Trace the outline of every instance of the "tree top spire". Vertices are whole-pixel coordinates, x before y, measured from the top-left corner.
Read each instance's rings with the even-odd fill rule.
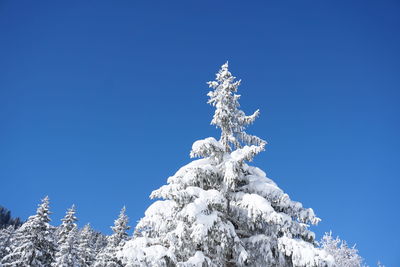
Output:
[[[242,80],[236,80],[229,70],[229,66],[228,61],[222,65],[216,76],[216,80],[208,82],[210,88],[215,89],[207,94],[209,97],[208,103],[216,108],[211,124],[221,129],[221,136],[220,141],[225,148],[226,153],[235,148],[240,148],[244,145],[253,145],[261,147],[263,149],[266,143],[265,141],[255,136],[250,135],[245,132],[246,126],[254,122],[254,120],[259,116],[259,110],[256,110],[251,116],[246,116],[244,112],[238,108],[240,107],[239,101],[240,95],[236,94],[235,95]]]

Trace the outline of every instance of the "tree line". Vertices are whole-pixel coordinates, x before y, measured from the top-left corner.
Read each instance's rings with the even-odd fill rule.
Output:
[[[56,227],[49,224],[50,220],[50,213],[49,198],[45,197],[40,204],[35,215],[29,217],[25,223],[18,227],[14,224],[0,230],[0,266],[7,267],[27,266],[48,267],[52,266],[57,267],[82,267],[93,266],[97,267],[114,266],[122,266],[119,259],[116,258],[116,253],[123,245],[128,238],[127,230],[129,229],[125,206],[121,211],[112,228],[113,232],[109,237],[95,230],[88,224],[78,230],[75,205],[68,209],[60,225]]]

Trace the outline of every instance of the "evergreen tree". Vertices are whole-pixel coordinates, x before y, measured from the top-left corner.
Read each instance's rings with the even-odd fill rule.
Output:
[[[100,253],[106,247],[108,242],[107,240],[107,236],[97,231],[93,231],[92,238],[91,236],[92,244],[94,244],[94,251],[96,255]]]
[[[59,228],[58,235],[58,250],[55,256],[55,261],[53,264],[54,267],[74,267],[79,265],[77,245],[77,224],[75,223],[77,219],[75,215],[76,211],[74,204],[70,209],[67,210],[65,217],[61,219],[62,223]]]
[[[127,230],[129,230],[128,221],[128,217],[125,213],[127,208],[123,207],[120,212],[119,217],[115,220],[114,225],[110,228],[113,230],[113,234],[108,238],[108,243],[106,247],[100,252],[94,265],[96,267],[117,267],[124,266],[121,261],[117,256],[117,252],[123,247],[128,238]]]
[[[33,267],[46,267],[50,266],[54,258],[55,245],[49,224],[50,220],[49,215],[50,214],[49,207],[49,198],[46,196],[38,207],[36,215],[30,216],[26,222],[16,231],[13,243],[12,251],[2,259],[3,266],[22,267],[28,266]]]
[[[61,218],[62,223],[59,227],[58,232],[58,244],[60,244],[64,243],[66,239],[67,239],[69,234],[73,229],[77,227],[76,223],[77,219],[75,215],[76,212],[75,205],[71,205],[73,206],[67,210],[66,214],[62,220]]]
[[[81,231],[79,237],[78,251],[78,255],[79,263],[81,267],[85,267],[92,266],[90,265],[94,262],[95,256],[94,242],[93,235],[93,231],[88,223]]]
[[[153,192],[150,198],[162,198],[149,207],[135,229],[134,240],[128,241],[119,255],[127,266],[310,266],[330,266],[333,261],[332,257],[322,250],[315,247],[314,234],[308,228],[310,224],[317,224],[320,219],[316,217],[312,209],[304,209],[302,204],[291,200],[272,180],[268,179],[263,171],[246,163],[263,150],[266,142],[259,138],[246,133],[245,128],[259,115],[258,111],[248,117],[239,108],[237,89],[240,84],[230,73],[226,62],[216,76],[216,80],[208,83],[213,90],[208,93],[209,101],[216,109],[211,123],[222,129],[219,142],[212,137],[197,141],[192,146],[191,157],[203,157],[181,168],[177,173],[168,179],[168,184]]]
[[[112,229],[113,233],[110,238],[110,242],[108,243],[112,244],[112,246],[116,247],[124,244],[128,238],[128,236],[127,232],[130,228],[130,226],[128,226],[129,219],[127,215],[125,214],[126,212],[126,207],[124,206],[121,210],[119,216],[115,221],[113,226],[110,228]]]
[[[81,267],[78,256],[77,241],[77,228],[75,227],[68,232],[68,235],[66,232],[65,238],[63,242],[59,243],[59,248],[56,254],[56,258],[55,261],[52,266],[57,267]]]

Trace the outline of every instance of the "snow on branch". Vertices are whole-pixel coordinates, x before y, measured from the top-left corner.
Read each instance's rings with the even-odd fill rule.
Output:
[[[220,160],[224,152],[224,148],[223,145],[212,137],[207,138],[202,140],[199,140],[193,143],[191,153],[190,151],[190,156],[191,158],[198,157],[211,157],[215,159]]]

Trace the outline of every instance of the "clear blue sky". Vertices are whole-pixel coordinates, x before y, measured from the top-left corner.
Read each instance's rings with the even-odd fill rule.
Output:
[[[249,114],[259,107],[262,116],[247,131],[269,141],[268,149],[253,162],[259,167],[295,200],[313,209],[323,220],[315,230],[318,235],[330,230],[352,244],[357,243],[360,253],[372,267],[379,259],[389,267],[400,266],[399,194],[400,114],[400,1],[297,0],[289,1],[3,1],[0,5],[0,171],[1,186],[0,204],[12,210],[13,215],[25,218],[34,213],[39,199],[48,194],[52,200],[53,223],[58,225],[66,209],[76,203],[81,226],[89,221],[93,227],[107,233],[122,205],[126,205],[133,226],[151,202],[148,197],[151,191],[166,183],[167,177],[189,161],[189,152],[193,141],[210,136],[218,137],[218,132],[209,124],[214,109],[206,103],[208,89],[205,82],[212,80],[220,65],[229,59],[231,72],[244,81],[240,89],[242,108]]]

